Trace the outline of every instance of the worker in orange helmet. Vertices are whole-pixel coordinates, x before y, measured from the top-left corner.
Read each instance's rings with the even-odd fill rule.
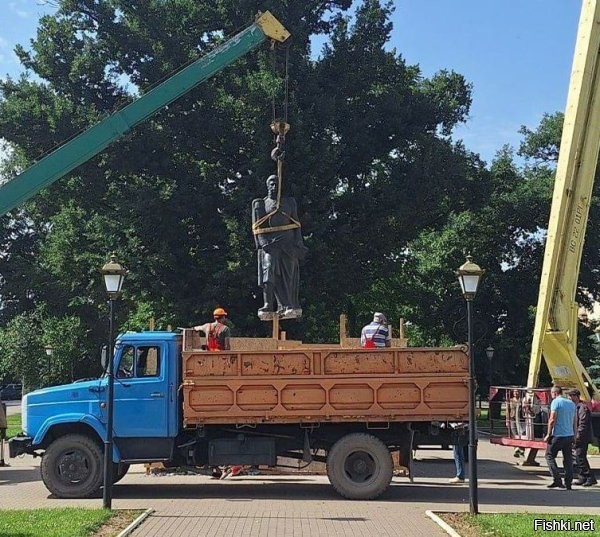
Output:
[[[226,310],[221,307],[217,307],[213,312],[214,322],[193,327],[195,331],[203,331],[207,337],[206,350],[211,351],[230,350],[230,340],[231,328],[226,324],[227,314]],[[244,465],[231,465],[222,469],[217,467],[212,469],[212,477],[218,479],[224,479],[228,477],[233,477],[239,475],[244,469]]]
[[[204,332],[207,337],[206,347],[208,351],[230,350],[230,343],[231,329],[226,325],[227,313],[222,307],[218,307],[213,311],[214,322],[196,326],[195,325],[194,330]]]

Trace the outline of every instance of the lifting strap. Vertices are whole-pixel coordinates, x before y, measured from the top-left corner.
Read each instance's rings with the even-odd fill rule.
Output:
[[[284,90],[284,115],[283,119],[277,119],[276,114],[275,95],[273,95],[272,104],[273,119],[270,126],[272,131],[276,136],[275,140],[276,146],[270,155],[277,163],[277,176],[278,184],[275,208],[252,224],[252,231],[254,235],[270,233],[300,228],[301,226],[300,222],[280,209],[283,181],[283,165],[285,136],[291,127],[287,121],[288,117],[289,53],[289,45],[286,46],[285,67]],[[291,223],[277,226],[270,226],[260,227],[278,212],[288,219]],[[275,72],[275,41],[272,41],[271,51],[273,72]]]
[[[282,159],[277,159],[277,167],[278,187],[276,204],[273,210],[262,217],[252,224],[252,231],[254,235],[270,233],[300,228],[301,227],[301,223],[288,214],[280,210],[281,194],[282,189],[283,161]],[[287,218],[292,223],[288,224],[275,226],[260,227],[278,212]]]

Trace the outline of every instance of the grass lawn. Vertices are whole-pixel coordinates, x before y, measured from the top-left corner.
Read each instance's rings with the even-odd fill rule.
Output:
[[[586,537],[592,535],[597,535],[600,530],[600,516],[582,515],[554,514],[511,513],[501,514],[481,514],[475,517],[465,513],[441,514],[442,518],[464,537],[512,537],[516,536],[523,537],[549,535],[553,537]],[[593,531],[543,531],[543,526],[539,526],[537,531],[534,530],[534,519],[568,521],[594,521]]]
[[[133,510],[125,511],[110,511],[102,509],[68,508],[20,510],[0,510],[0,535],[24,537],[79,537],[116,535],[131,523],[142,512]]]
[[[15,414],[13,415],[7,416],[7,426],[8,424],[7,433],[7,438],[10,438],[18,434],[22,430],[21,423],[21,414]]]

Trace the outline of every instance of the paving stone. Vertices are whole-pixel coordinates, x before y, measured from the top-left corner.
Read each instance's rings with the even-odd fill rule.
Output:
[[[450,485],[446,482],[455,473],[451,451],[419,450],[414,467],[415,481],[411,484],[407,478],[395,478],[388,492],[376,501],[347,501],[337,495],[324,476],[273,475],[243,476],[221,481],[202,476],[147,476],[142,465],[134,466],[125,478],[114,487],[113,508],[154,508],[155,512],[133,535],[137,537],[199,536],[306,537],[440,537],[447,535],[425,515],[425,510],[452,511],[468,511],[468,485]],[[481,511],[600,514],[600,487],[567,491],[545,489],[549,480],[543,457],[537,457],[542,464],[540,468],[524,468],[517,465],[511,449],[491,445],[483,438],[479,445],[479,498]],[[10,461],[12,467],[0,469],[0,508],[16,509],[42,507],[82,506],[101,507],[101,497],[85,500],[60,500],[51,497],[41,482],[38,459],[25,457]],[[590,462],[599,474],[600,457],[591,457]]]

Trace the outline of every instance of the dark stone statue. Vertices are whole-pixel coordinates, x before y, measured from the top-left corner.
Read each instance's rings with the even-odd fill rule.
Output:
[[[266,181],[268,195],[264,198],[252,200],[252,225],[258,256],[258,285],[263,288],[264,304],[258,311],[259,319],[270,320],[276,313],[281,319],[301,317],[302,313],[299,301],[299,262],[306,256],[307,249],[304,245],[298,220],[296,200],[291,197],[282,196],[278,203],[278,177],[272,174]]]

